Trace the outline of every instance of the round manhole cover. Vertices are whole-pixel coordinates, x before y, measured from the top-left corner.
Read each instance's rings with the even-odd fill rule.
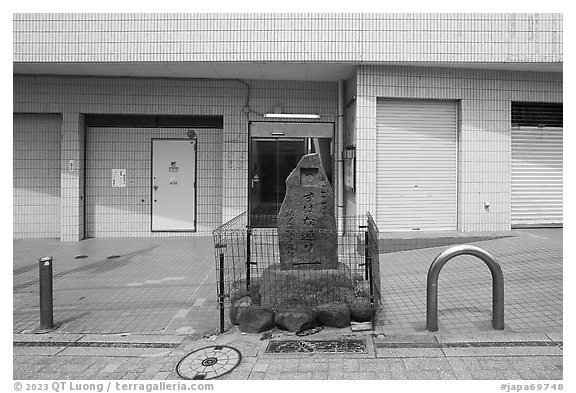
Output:
[[[226,374],[233,370],[241,362],[241,353],[235,348],[227,346],[211,346],[196,350],[182,358],[177,365],[176,370],[179,376],[184,379],[195,380],[205,380],[217,378]]]

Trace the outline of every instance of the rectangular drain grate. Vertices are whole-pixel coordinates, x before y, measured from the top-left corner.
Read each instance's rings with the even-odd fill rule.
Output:
[[[266,349],[266,353],[271,353],[275,354],[282,353],[367,353],[366,345],[366,341],[362,339],[341,339],[339,340],[292,340],[270,341]]]

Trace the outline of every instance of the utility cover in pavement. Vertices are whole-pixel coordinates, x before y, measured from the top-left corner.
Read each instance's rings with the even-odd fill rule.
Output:
[[[270,341],[266,349],[266,353],[349,353],[366,353],[366,344],[365,340],[359,339],[342,339],[338,340],[292,340]]]
[[[241,362],[241,353],[235,348],[227,346],[211,346],[196,350],[182,358],[177,365],[176,370],[179,376],[184,379],[195,380],[205,380],[217,378],[226,374],[233,370]]]

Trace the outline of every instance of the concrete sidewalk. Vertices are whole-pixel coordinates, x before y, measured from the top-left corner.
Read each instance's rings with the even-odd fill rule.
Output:
[[[562,229],[512,231],[511,236],[473,243],[491,253],[502,266],[505,279],[505,331],[494,331],[491,327],[491,279],[488,268],[479,260],[464,256],[451,260],[441,272],[439,284],[439,330],[436,335],[425,331],[426,274],[431,260],[447,246],[384,253],[380,255],[383,303],[375,331],[368,333],[353,333],[348,329],[326,329],[306,340],[329,340],[362,336],[366,343],[366,352],[362,354],[266,354],[267,342],[297,338],[292,334],[275,330],[273,339],[261,341],[259,335],[245,335],[229,325],[225,334],[215,336],[218,327],[213,246],[211,238],[117,239],[93,239],[72,243],[44,240],[14,242],[14,379],[128,379],[179,378],[174,369],[180,359],[196,348],[217,344],[236,346],[242,353],[242,363],[224,378],[241,379],[335,379],[562,379]],[[61,326],[52,333],[41,335],[31,334],[39,325],[38,295],[38,257],[54,256],[54,321]]]
[[[344,333],[328,328],[318,334],[306,338],[307,342],[350,339],[363,340],[367,346],[362,353],[268,353],[267,348],[272,342],[298,339],[294,334],[276,331],[270,340],[260,340],[260,335],[242,335],[235,326],[222,335],[206,337],[164,335],[151,337],[147,335],[122,336],[114,335],[80,335],[50,334],[43,337],[28,334],[14,336],[14,379],[115,379],[132,380],[181,379],[175,368],[181,359],[197,349],[217,345],[226,345],[239,349],[243,358],[236,368],[218,379],[293,379],[297,380],[330,379],[397,380],[407,379],[484,380],[559,380],[563,379],[562,339],[560,334],[521,334],[433,335],[384,336],[372,333]],[[193,378],[195,374],[187,374],[188,378]]]

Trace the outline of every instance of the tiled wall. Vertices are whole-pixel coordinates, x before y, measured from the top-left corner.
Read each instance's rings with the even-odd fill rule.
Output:
[[[221,185],[222,211],[220,224],[247,210],[248,120],[265,120],[260,114],[273,111],[275,105],[287,112],[319,113],[323,122],[335,122],[337,118],[337,84],[330,82],[210,80],[176,79],[112,78],[37,76],[14,75],[14,113],[35,112],[63,113],[64,119],[62,128],[63,142],[60,177],[63,191],[62,212],[61,239],[66,240],[81,240],[83,231],[82,224],[84,202],[82,170],[83,160],[83,114],[96,113],[121,114],[143,114],[222,115],[224,120],[222,135],[222,169],[223,173]],[[247,117],[243,109],[248,102],[253,112]],[[74,170],[69,170],[69,160],[73,160]]]
[[[390,66],[363,66],[358,69],[356,106],[357,120],[355,131],[358,154],[357,181],[358,189],[355,196],[358,211],[374,211],[377,198],[375,185],[376,175],[373,163],[376,155],[376,97],[395,98],[457,100],[460,106],[459,115],[460,119],[458,141],[458,231],[493,231],[510,229],[510,166],[511,162],[510,101],[529,101],[562,102],[562,74],[530,72]],[[489,209],[484,209],[484,201],[491,204]]]
[[[62,116],[58,114],[14,114],[13,120],[13,238],[60,238],[60,233],[60,135],[62,124]]]
[[[337,84],[332,82],[263,81],[113,78],[26,76],[14,75],[14,111],[22,113],[62,113],[62,154],[60,159],[59,180],[62,189],[60,231],[62,240],[77,240],[82,237],[83,197],[83,113],[223,115],[221,168],[223,172],[221,186],[222,212],[221,223],[243,212],[247,205],[248,120],[263,120],[260,114],[271,111],[278,105],[286,112],[319,113],[322,121],[337,122]],[[360,66],[347,84],[345,144],[355,144],[357,149],[357,174],[355,194],[346,192],[346,214],[361,214],[367,211],[375,212],[376,200],[376,102],[378,97],[395,98],[456,100],[459,104],[458,229],[464,231],[482,231],[505,230],[510,229],[510,101],[535,101],[562,102],[562,73],[548,73],[425,67],[385,66]],[[242,109],[248,102],[252,111],[247,117]],[[484,209],[484,201],[492,203],[490,209]],[[74,167],[70,171],[70,159]]]
[[[121,62],[125,61],[162,62],[212,62],[284,61],[305,62],[329,61],[334,62],[431,62],[533,62],[562,61],[563,19],[562,14],[390,14],[358,13],[336,14],[307,14],[297,13],[275,14],[253,13],[231,14],[14,14],[14,62]]]
[[[188,236],[188,233],[167,233],[159,232],[151,233],[151,168],[151,138],[185,138],[185,131],[181,129],[159,128],[111,128],[89,127],[87,131],[86,172],[86,237],[111,237]],[[196,197],[197,213],[196,217],[198,234],[207,235],[221,223],[222,213],[222,129],[197,129],[197,193]],[[111,170],[120,168],[126,169],[127,187],[111,187]]]

